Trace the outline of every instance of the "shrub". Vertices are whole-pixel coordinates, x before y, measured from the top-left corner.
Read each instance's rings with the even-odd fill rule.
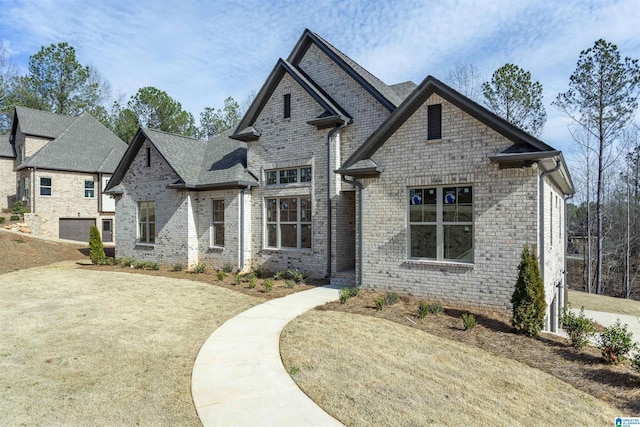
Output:
[[[106,258],[99,230],[95,225],[90,226],[89,241],[89,255],[90,259],[93,264],[99,264]]]
[[[175,264],[172,269],[173,272],[181,272],[183,269],[184,268],[182,264]]]
[[[640,350],[631,360],[632,367],[640,373]]]
[[[130,257],[127,257],[123,259],[121,264],[122,264],[123,267],[129,267],[133,265],[135,263],[135,259]]]
[[[375,297],[374,302],[377,311],[381,311],[383,308],[385,304],[385,296],[381,295],[379,295]]]
[[[295,281],[290,279],[286,279],[288,280],[285,280],[285,285],[287,289],[293,289],[295,286]]]
[[[135,262],[134,267],[136,269],[145,269],[148,265],[149,264],[145,261],[140,261],[136,263]]]
[[[156,262],[148,262],[147,264],[147,268],[151,270],[159,270],[160,268],[159,264]]]
[[[633,333],[627,330],[627,325],[621,325],[619,318],[615,323],[599,334],[598,345],[602,355],[607,362],[611,364],[616,364],[622,362],[626,359],[630,352],[634,350],[636,346],[632,339]]]
[[[219,281],[223,281],[226,276],[226,272],[223,270],[221,270],[217,272],[217,278]]]
[[[222,267],[222,271],[228,274],[232,273],[234,269],[233,265],[231,263],[227,263]]]
[[[18,221],[20,220],[20,216],[18,215],[11,215],[10,218],[11,221]]]
[[[286,271],[279,271],[274,274],[273,278],[277,280],[285,279],[287,278],[286,273]]]
[[[201,274],[205,272],[207,267],[205,263],[199,263],[192,267],[191,272],[195,274]]]
[[[270,293],[273,289],[274,285],[274,281],[272,278],[268,278],[263,281],[263,285],[266,293]]]
[[[351,295],[350,289],[348,288],[344,288],[340,290],[339,295],[339,299],[341,304],[346,304],[348,301]]]
[[[4,224],[6,220],[4,216],[0,216],[0,224]]]
[[[254,289],[257,285],[257,279],[256,277],[252,275],[252,277],[250,277],[248,284],[248,286],[250,289]]]
[[[476,320],[473,314],[467,313],[463,313],[461,317],[463,324],[464,330],[469,331],[473,329],[476,325]]]
[[[590,339],[596,332],[596,326],[594,321],[584,315],[584,307],[582,307],[578,316],[570,310],[564,310],[561,320],[561,328],[567,333],[570,343],[576,348],[583,348],[589,343]]]
[[[18,216],[22,215],[27,212],[30,211],[23,205],[25,204],[21,201],[16,201],[12,206],[11,212],[14,214]],[[17,218],[19,221],[19,217]]]
[[[350,287],[348,288],[350,296],[352,297],[356,297],[359,293],[360,292],[360,288],[356,286],[352,287]]]
[[[428,309],[429,303],[425,301],[421,301],[418,306],[418,314],[421,319],[424,319],[429,312]]]
[[[304,283],[305,279],[307,278],[307,274],[305,272],[295,269],[294,269],[287,270],[287,273],[288,277],[295,281],[297,283]]]
[[[122,258],[115,257],[111,259],[111,264],[115,266],[121,264],[123,260]]]
[[[399,302],[400,298],[398,294],[395,292],[391,292],[393,293],[387,293],[385,299],[386,306],[387,305],[393,305]]]
[[[115,259],[111,257],[106,257],[100,261],[99,264],[102,265],[114,265],[115,261]]]
[[[239,273],[234,276],[234,284],[237,285],[241,284],[242,280],[242,274]]]
[[[538,260],[533,248],[530,249],[528,245],[525,245],[518,268],[519,272],[513,295],[512,294],[513,314],[512,325],[518,330],[532,337],[536,337],[544,325],[544,319],[546,306],[544,289],[544,285],[540,271]]]

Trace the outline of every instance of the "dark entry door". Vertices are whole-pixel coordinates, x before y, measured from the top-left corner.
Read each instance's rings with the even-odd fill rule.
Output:
[[[113,220],[111,219],[103,219],[102,224],[103,224],[102,229],[102,236],[103,242],[112,242],[113,240]]]

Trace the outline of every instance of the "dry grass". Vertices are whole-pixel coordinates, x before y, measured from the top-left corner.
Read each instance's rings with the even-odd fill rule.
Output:
[[[195,357],[201,345],[212,332],[227,319],[256,304],[262,300],[205,284],[160,277],[74,269],[54,265],[0,275],[0,395],[0,416],[3,425],[200,425],[190,395],[190,377]]]
[[[286,369],[299,368],[293,378],[304,391],[323,408],[347,425],[516,425],[608,425],[621,413],[599,400],[545,373],[510,359],[496,356],[475,347],[448,340],[386,320],[340,312],[313,310],[296,319],[285,328],[281,337],[281,351]]]
[[[590,310],[599,311],[629,315],[640,316],[640,301],[633,300],[600,295],[591,294],[584,292],[574,290],[570,290],[568,300],[572,307],[577,308],[584,307],[585,310]]]

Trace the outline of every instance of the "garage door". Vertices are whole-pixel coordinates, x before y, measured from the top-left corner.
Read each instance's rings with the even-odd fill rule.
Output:
[[[76,218],[66,219],[61,218],[59,221],[59,238],[63,239],[87,242],[89,241],[90,226],[95,225],[95,219],[91,218],[91,219]]]

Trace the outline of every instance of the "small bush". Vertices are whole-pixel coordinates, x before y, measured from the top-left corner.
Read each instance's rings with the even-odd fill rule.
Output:
[[[476,325],[476,320],[473,314],[467,313],[463,313],[461,317],[463,324],[464,330],[469,331],[473,329]]]
[[[632,339],[633,333],[627,330],[627,325],[622,325],[618,319],[614,324],[607,328],[599,334],[598,346],[605,361],[611,364],[616,364],[622,362],[626,359],[630,352],[634,350],[636,346]]]
[[[159,264],[156,262],[149,262],[147,266],[148,269],[153,270],[159,270],[160,268]]]
[[[145,261],[139,261],[134,264],[134,268],[137,269],[145,269],[148,265],[149,264]]]
[[[17,220],[19,220],[19,216],[29,211],[25,206],[23,202],[21,201],[16,201],[12,206],[12,210],[11,208],[12,213],[18,216]]]
[[[231,263],[227,263],[222,267],[222,271],[223,271],[227,274],[229,274],[233,272],[234,268],[232,264]]]
[[[18,221],[20,220],[20,216],[18,215],[11,215],[10,218],[11,221]]]
[[[348,288],[350,296],[352,297],[356,297],[359,293],[360,292],[360,288],[356,286],[352,287],[350,287]]]
[[[396,293],[396,292],[386,293],[385,301],[386,305],[392,305],[397,304],[400,300],[399,294]]]
[[[429,303],[425,301],[421,301],[418,306],[418,314],[421,319],[424,319],[429,313],[428,309]]]
[[[290,279],[286,279],[288,280],[285,280],[285,287],[288,289],[293,289],[295,286],[295,281]]]
[[[263,285],[266,293],[270,293],[273,289],[274,285],[274,281],[272,278],[268,278],[263,281]]]
[[[234,276],[234,284],[236,285],[240,285],[242,281],[242,274],[239,273]]]
[[[564,310],[561,320],[561,328],[567,333],[570,343],[576,348],[583,348],[590,342],[590,338],[593,337],[596,331],[596,326],[594,321],[584,315],[584,308],[581,308],[579,316],[569,310]]]
[[[106,256],[104,250],[102,240],[98,228],[93,224],[90,228],[89,237],[89,255],[90,259],[93,264],[100,264],[104,260]]]
[[[172,269],[173,272],[179,272],[183,271],[184,268],[182,264],[175,264]]]
[[[308,275],[304,272],[296,269],[290,270],[292,269],[286,271],[289,278],[293,279],[296,283],[304,283]]]
[[[199,263],[192,267],[191,272],[195,274],[201,274],[205,272],[207,267],[205,263]]]
[[[130,267],[136,262],[134,258],[128,257],[127,257],[123,259],[121,264],[122,264],[123,267]]]
[[[116,265],[118,265],[122,263],[123,259],[118,257],[115,257],[111,259],[111,264],[115,266]]]
[[[640,351],[631,359],[631,363],[633,368],[640,373]]]
[[[6,220],[4,216],[0,216],[0,224],[4,224]]]
[[[276,280],[280,280],[285,279],[287,278],[286,273],[286,271],[279,271],[275,273],[273,277]]]
[[[532,337],[536,337],[544,325],[544,321],[546,306],[544,286],[537,257],[534,249],[525,244],[518,268],[519,272],[515,287],[511,301],[513,305],[513,312],[512,325],[518,330]]]
[[[251,276],[253,277],[250,277],[248,284],[249,289],[254,289],[257,285],[257,279],[255,276]]]
[[[106,257],[100,261],[99,265],[114,265],[115,261],[115,259],[111,257]]]
[[[443,313],[444,309],[442,305],[438,303],[431,303],[427,301],[421,301],[418,306],[418,313],[420,318],[424,318],[427,315],[437,315]]]
[[[218,281],[222,281],[224,280],[226,276],[226,272],[223,270],[221,270],[217,272],[217,277]]]
[[[385,304],[385,296],[381,295],[375,296],[374,303],[377,311],[381,311],[383,308]]]
[[[349,288],[344,288],[340,290],[339,295],[339,300],[341,304],[346,304],[348,301],[351,295],[350,290]]]

